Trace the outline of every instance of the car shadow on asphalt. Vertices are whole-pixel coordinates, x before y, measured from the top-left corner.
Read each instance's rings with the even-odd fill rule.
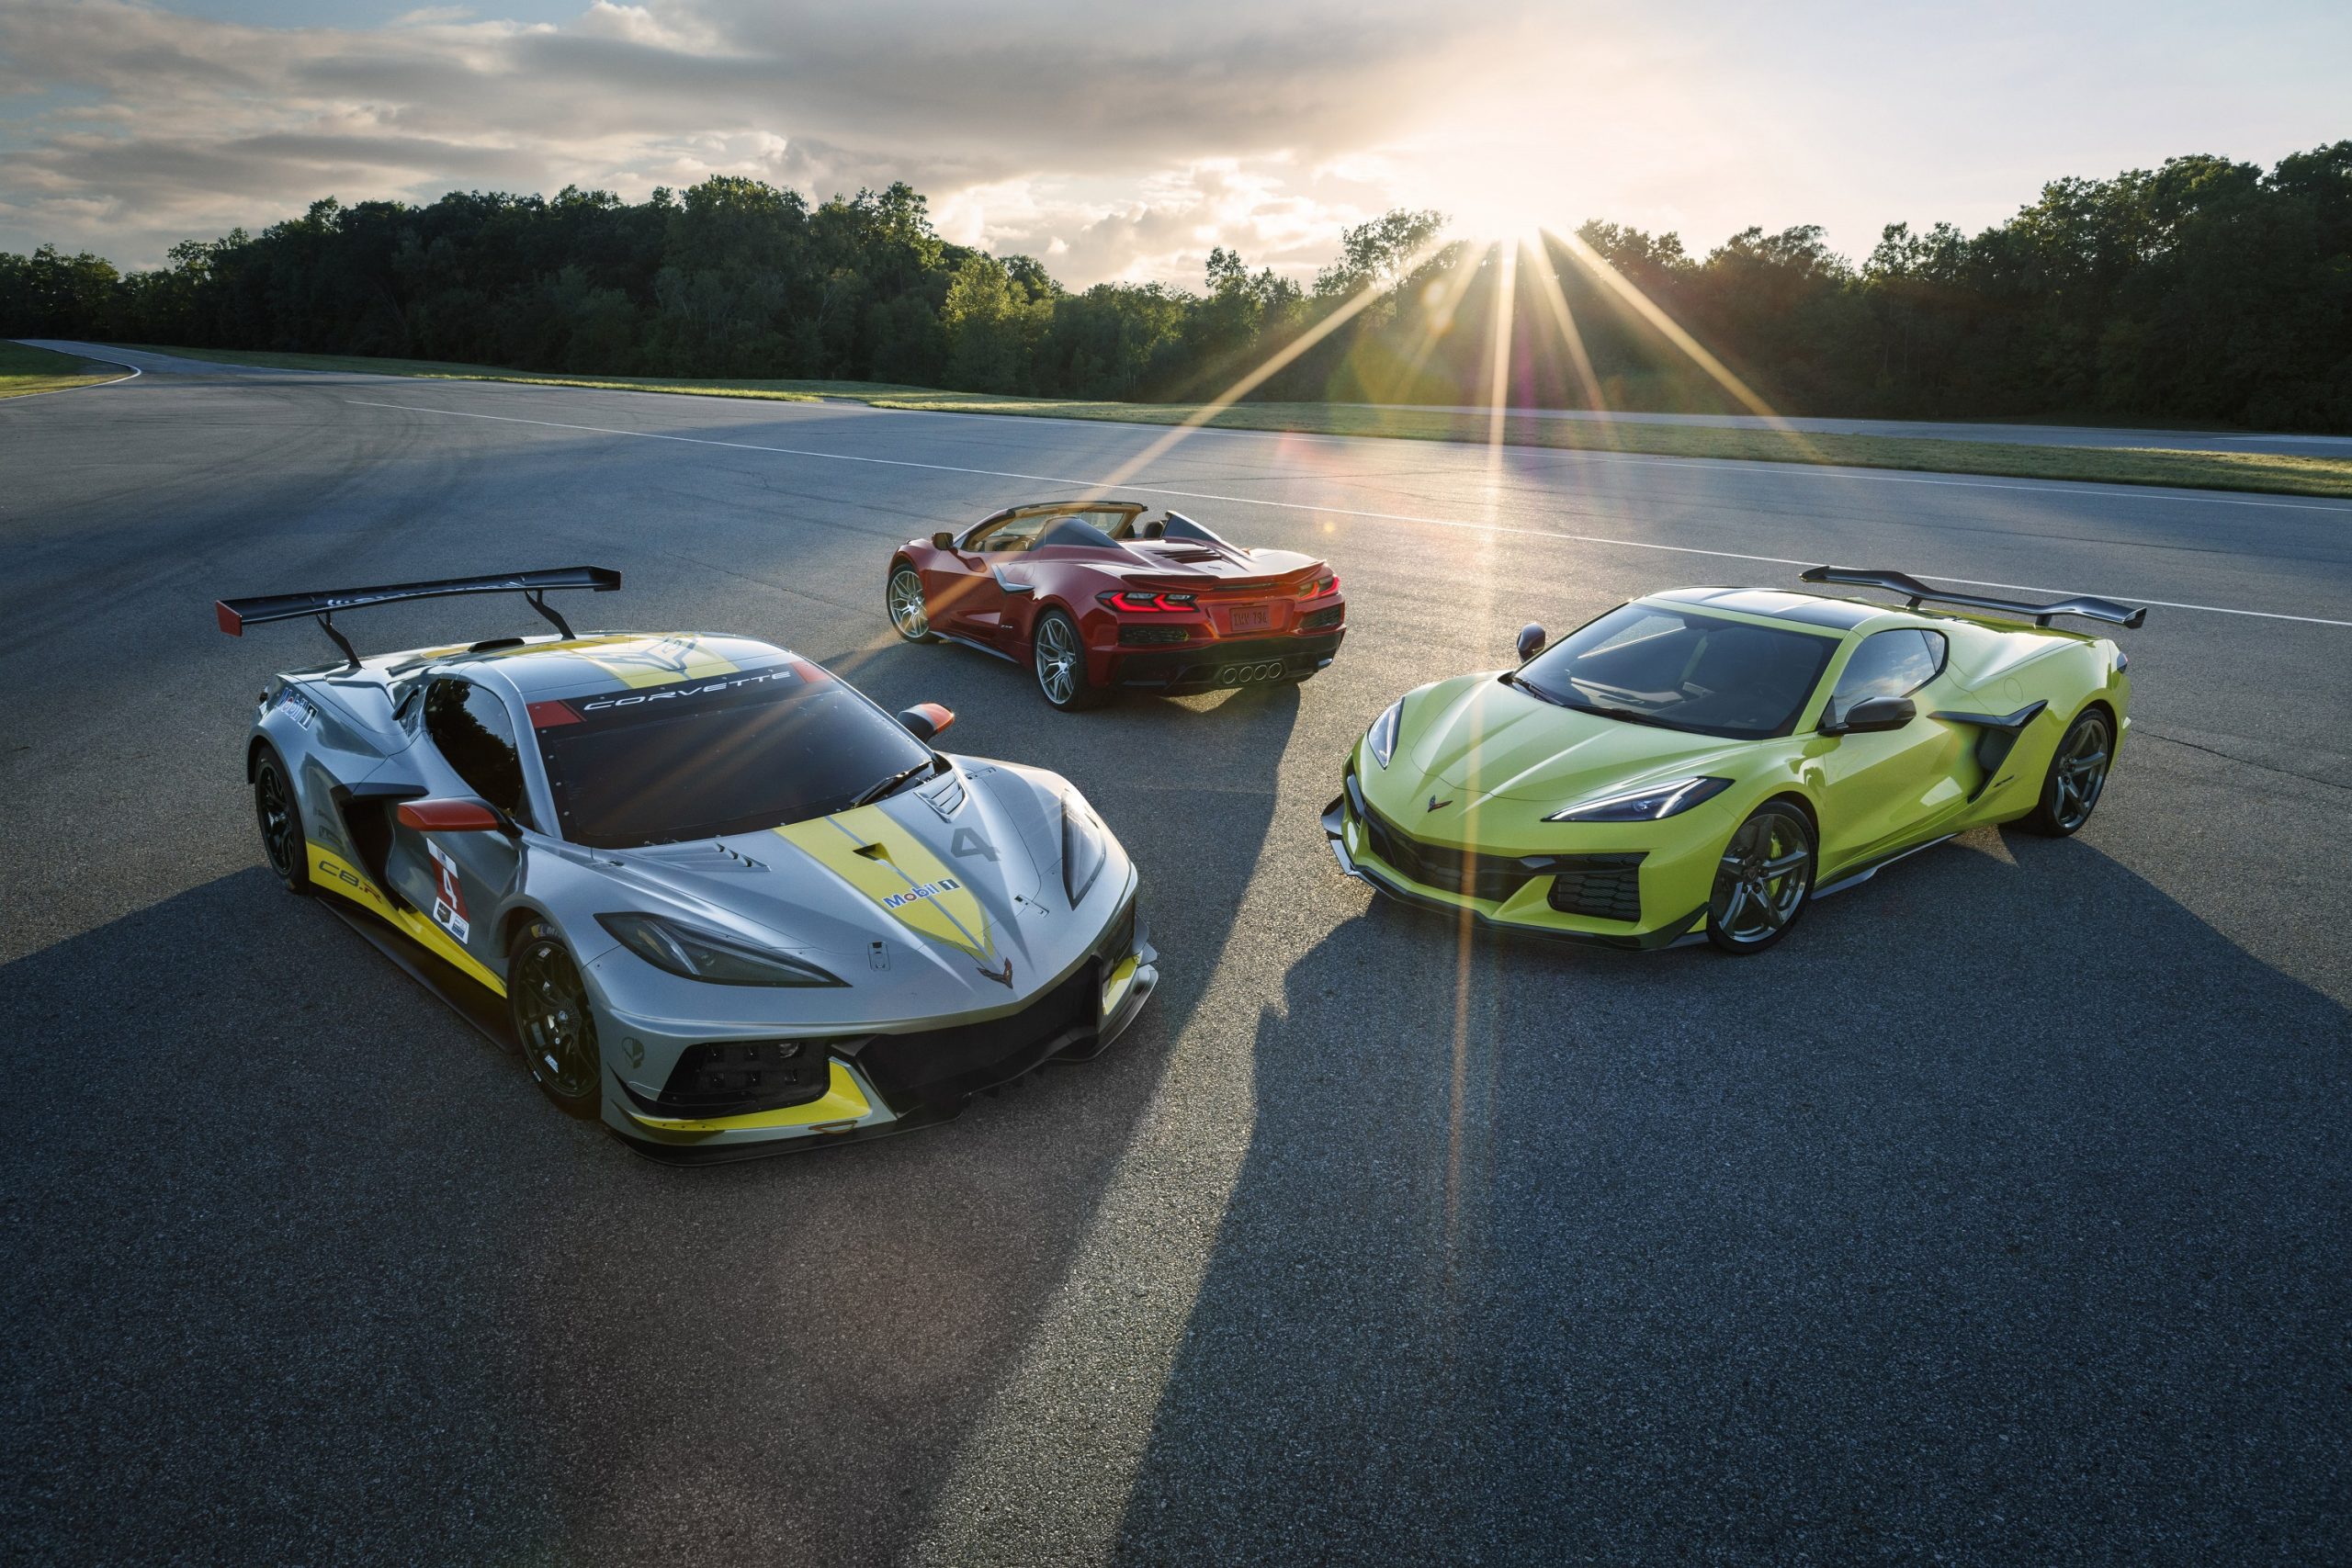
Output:
[[[1256,1128],[1121,1525],[1121,1561],[1837,1561],[1935,1551],[1966,1561],[2318,1559],[2333,1553],[2346,1504],[2342,1325],[2352,1317],[2346,1009],[2263,964],[2092,844],[1979,832],[1818,907],[1778,951],[1746,960],[1686,950],[1639,957],[1460,940],[1450,919],[1377,902],[1298,962],[1256,1033]]]
[[[652,1165],[543,1102],[514,1059],[435,1003],[324,910],[287,896],[255,865],[0,966],[0,1011],[12,1021],[19,1078],[7,1102],[6,1313],[14,1371],[5,1517],[13,1540],[41,1560],[122,1561],[226,1552],[259,1562],[367,1554],[403,1560],[770,1561],[780,1540],[807,1561],[862,1560],[910,1528],[1060,1279],[1211,971],[1222,924],[1156,921],[1163,979],[1137,1024],[1097,1062],[1050,1068],[944,1127],[851,1147],[689,1171]],[[1272,776],[1297,714],[1295,690],[1186,725],[1192,776],[1216,798],[1216,832],[1145,874],[1147,912],[1227,906],[1262,852],[1273,809]],[[1067,772],[1118,829],[1165,802],[1133,789],[1125,749],[1166,732],[1165,715],[1113,711],[1077,721],[1042,713],[1028,744],[994,747]]]

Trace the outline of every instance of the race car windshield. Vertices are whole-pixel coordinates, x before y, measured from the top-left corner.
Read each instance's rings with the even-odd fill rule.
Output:
[[[588,847],[619,849],[764,829],[844,810],[897,776],[911,783],[933,766],[933,753],[845,684],[811,665],[790,663],[695,682],[537,703],[529,710],[565,839]]]
[[[1612,611],[1562,639],[1506,679],[1544,701],[1627,722],[1736,739],[1758,739],[1788,734],[1838,645],[1838,639],[1637,603]]]

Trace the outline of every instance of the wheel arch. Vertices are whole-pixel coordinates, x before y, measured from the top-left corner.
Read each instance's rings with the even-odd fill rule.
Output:
[[[1816,863],[1820,853],[1822,840],[1822,826],[1818,804],[1801,789],[1788,784],[1760,799],[1748,814],[1772,804],[1784,801],[1795,807],[1804,816],[1814,836]]]

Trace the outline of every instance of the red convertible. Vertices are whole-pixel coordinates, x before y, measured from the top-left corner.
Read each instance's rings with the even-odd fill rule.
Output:
[[[1344,636],[1344,604],[1335,575],[1322,560],[1287,551],[1242,549],[1177,512],[1145,522],[1146,505],[1125,502],[1074,501],[1026,504],[1003,509],[957,533],[943,531],[899,547],[889,566],[886,604],[894,626],[907,641],[957,641],[1030,667],[1046,701],[1063,711],[1093,706],[1122,688],[1177,695],[1253,684],[1303,682],[1331,662]]]

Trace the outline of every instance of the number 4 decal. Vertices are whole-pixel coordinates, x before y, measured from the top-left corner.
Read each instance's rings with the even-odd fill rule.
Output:
[[[431,913],[433,919],[460,942],[467,941],[469,923],[458,870],[455,863],[437,843],[428,839],[424,844],[438,872],[438,887]]]

